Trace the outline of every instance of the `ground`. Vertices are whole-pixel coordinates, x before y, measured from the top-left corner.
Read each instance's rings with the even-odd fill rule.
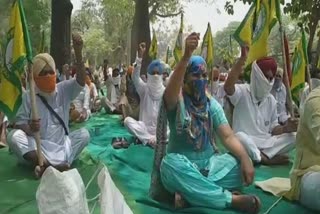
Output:
[[[91,140],[88,146],[74,166],[78,169],[86,185],[94,173],[97,167],[98,162],[104,163],[107,167],[115,183],[124,196],[128,204],[135,214],[171,214],[175,213],[180,214],[184,213],[195,214],[223,214],[236,213],[231,211],[220,211],[203,208],[190,208],[175,212],[172,207],[168,207],[150,199],[148,195],[153,158],[153,150],[150,148],[136,145],[132,145],[126,150],[114,150],[110,145],[112,137],[123,136],[130,138],[130,134],[120,125],[120,120],[118,116],[112,116],[102,113],[93,116],[86,125],[91,135]],[[18,165],[13,155],[9,153],[7,149],[2,149],[0,152],[0,214],[16,214],[37,213],[37,206],[35,196],[39,181],[34,179],[32,169],[25,169]],[[256,168],[256,181],[264,180],[274,176],[281,177],[288,177],[291,166],[269,167],[262,166]],[[284,213],[297,214],[308,214],[315,213],[305,209],[299,205],[282,200],[277,206],[272,209],[271,214],[280,214]],[[277,198],[258,189],[252,186],[244,190],[245,192],[259,195],[263,204],[261,213],[265,213],[268,209],[277,199]],[[98,193],[98,188],[96,178],[87,191],[87,198],[94,198]],[[94,213],[99,213],[99,205],[94,209]],[[94,200],[89,205],[90,211],[93,206]],[[79,128],[74,126],[73,129]]]

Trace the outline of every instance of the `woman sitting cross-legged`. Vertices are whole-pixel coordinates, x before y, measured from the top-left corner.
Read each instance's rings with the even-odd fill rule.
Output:
[[[207,73],[205,60],[199,56],[192,56],[193,51],[197,48],[199,39],[199,34],[193,33],[187,37],[186,42],[184,55],[171,76],[164,93],[163,100],[166,113],[169,124],[170,132],[169,142],[167,150],[167,154],[162,160],[160,168],[160,173],[161,181],[165,189],[172,194],[175,194],[175,198],[176,208],[183,200],[191,206],[206,207],[216,209],[221,209],[230,208],[247,213],[258,213],[260,209],[260,201],[258,197],[251,195],[242,195],[239,191],[244,186],[250,185],[253,181],[254,177],[254,167],[248,155],[243,147],[234,134],[228,123],[221,106],[217,101],[206,93],[207,83]],[[213,133],[218,133],[224,144],[230,153],[220,155],[214,154],[214,150],[212,146]],[[162,145],[157,144],[157,147]]]

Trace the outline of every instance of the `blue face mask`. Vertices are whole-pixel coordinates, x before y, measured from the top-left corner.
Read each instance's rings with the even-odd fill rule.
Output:
[[[207,99],[206,95],[207,81],[208,83],[207,79],[199,79],[197,80],[193,80],[189,82],[190,87],[191,91],[190,90],[189,95],[192,101],[195,105],[198,105],[205,104]]]

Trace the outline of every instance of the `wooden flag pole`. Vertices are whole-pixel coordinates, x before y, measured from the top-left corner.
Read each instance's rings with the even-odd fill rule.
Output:
[[[279,27],[281,39],[282,51],[283,66],[284,74],[284,79],[286,88],[287,96],[289,97],[289,101],[288,106],[291,117],[291,118],[295,118],[293,106],[292,102],[293,104],[292,94],[290,89],[290,85],[287,70],[287,64],[285,54],[285,49],[284,34],[283,30],[282,23],[280,23]]]
[[[39,120],[38,112],[36,103],[35,90],[32,68],[32,65],[29,61],[28,64],[28,71],[29,85],[31,104],[31,110],[32,120]],[[37,177],[40,177],[41,175],[41,169],[43,166],[43,158],[41,148],[40,132],[39,131],[34,133],[34,137],[36,142],[37,153],[38,161],[38,165],[35,169],[35,173]]]

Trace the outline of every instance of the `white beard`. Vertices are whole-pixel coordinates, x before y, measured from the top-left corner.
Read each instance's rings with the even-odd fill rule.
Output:
[[[252,96],[253,99],[255,103],[263,101],[268,95],[269,95],[274,83],[274,80],[271,82],[268,81],[259,67],[256,63],[257,62],[253,62],[252,67],[250,83],[250,89]]]

